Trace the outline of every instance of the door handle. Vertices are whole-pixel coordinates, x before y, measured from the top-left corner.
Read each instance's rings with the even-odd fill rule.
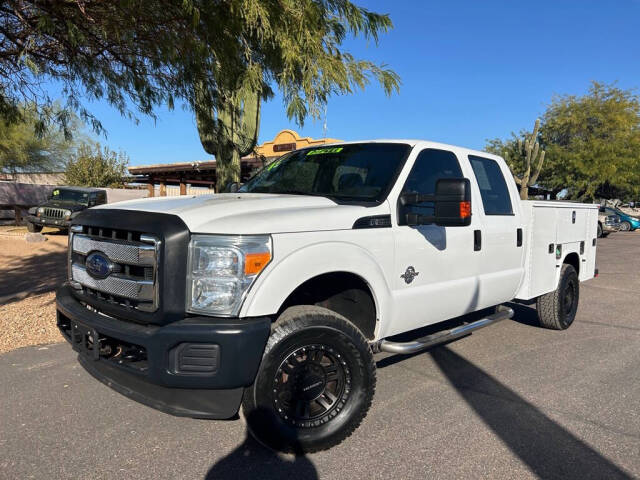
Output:
[[[518,228],[517,231],[517,247],[521,247],[523,243],[523,233],[522,228]]]
[[[480,251],[482,247],[482,241],[481,230],[474,230],[474,251]]]

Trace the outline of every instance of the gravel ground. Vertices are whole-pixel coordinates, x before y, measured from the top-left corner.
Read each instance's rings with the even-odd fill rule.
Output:
[[[64,279],[66,271],[66,255],[67,237],[56,230],[46,233],[47,242],[29,243],[24,240],[25,227],[0,227],[0,333],[0,353],[26,346],[58,342],[62,340],[55,325],[55,299],[54,290]]]

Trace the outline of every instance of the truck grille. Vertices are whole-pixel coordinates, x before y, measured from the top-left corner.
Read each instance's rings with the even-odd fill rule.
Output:
[[[44,212],[44,216],[46,217],[59,219],[64,217],[65,209],[46,207],[45,206]]]
[[[82,289],[84,294],[105,301],[141,311],[152,312],[158,308],[158,285],[159,241],[156,237],[139,232],[123,230],[74,225],[70,233],[69,246],[70,279],[73,286],[78,289]],[[105,271],[98,275],[86,260],[98,256]]]

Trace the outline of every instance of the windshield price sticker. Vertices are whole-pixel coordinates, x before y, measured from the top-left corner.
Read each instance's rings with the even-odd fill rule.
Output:
[[[281,163],[281,159],[278,159],[270,164],[266,167],[267,171],[270,171],[276,167]]]
[[[315,155],[340,153],[343,149],[343,147],[333,147],[329,148],[325,148],[313,150],[309,151],[306,155],[307,156]]]
[[[56,196],[58,196],[60,192],[61,191],[57,189],[53,191],[53,195]]]

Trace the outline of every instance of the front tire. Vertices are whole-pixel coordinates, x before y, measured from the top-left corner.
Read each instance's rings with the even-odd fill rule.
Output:
[[[541,296],[537,298],[537,311],[540,324],[546,328],[558,330],[563,330],[569,328],[574,321],[577,311],[579,300],[579,281],[577,273],[574,267],[568,264],[563,264],[558,286],[556,290]]]
[[[360,425],[370,407],[375,390],[376,376],[373,355],[367,341],[360,331],[345,318],[330,310],[315,306],[295,306],[286,310],[274,324],[254,384],[245,390],[242,407],[249,431],[258,441],[274,449],[287,452],[306,453],[327,449],[342,442]]]
[[[600,223],[598,223],[597,228],[597,238],[602,238],[603,236],[603,229]]]
[[[41,225],[37,225],[33,223],[29,222],[27,222],[27,230],[32,233],[34,233],[41,232],[43,228]]]

